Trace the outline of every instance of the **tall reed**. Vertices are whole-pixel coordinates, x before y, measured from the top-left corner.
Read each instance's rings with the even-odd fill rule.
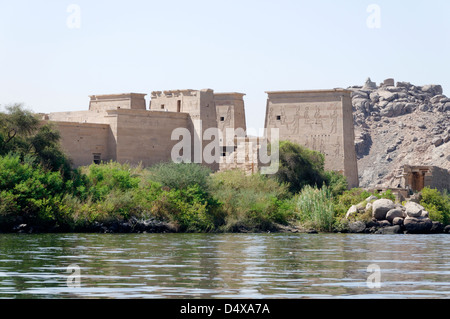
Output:
[[[316,230],[321,231],[331,232],[332,230],[334,219],[334,210],[331,190],[326,186],[324,186],[320,189],[307,186],[303,188],[302,192],[297,195],[296,208],[300,220],[305,226],[310,227]]]

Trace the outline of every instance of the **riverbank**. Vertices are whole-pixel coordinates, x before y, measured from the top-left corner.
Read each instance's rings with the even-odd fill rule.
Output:
[[[202,165],[167,163],[148,168],[132,167],[113,162],[83,167],[71,173],[70,178],[64,177],[62,173],[46,169],[28,157],[23,159],[16,155],[0,156],[0,233],[144,233],[252,233],[273,232],[310,233],[321,232],[402,233],[406,230],[390,222],[372,221],[371,210],[347,219],[349,207],[357,206],[357,213],[362,212],[358,205],[367,203],[367,198],[394,200],[393,193],[372,194],[362,189],[343,190],[339,176],[336,182],[319,188],[306,185],[298,192],[293,193],[287,183],[281,183],[275,178],[259,174],[247,175],[239,170],[213,173]],[[449,196],[433,190],[427,190],[421,203],[427,206],[430,222],[440,222],[443,227],[435,227],[431,233],[443,230],[449,221]]]
[[[33,225],[25,224],[15,225],[9,229],[3,229],[2,233],[32,234],[55,233],[71,233],[114,234],[135,234],[176,233],[183,233],[175,225],[154,219],[138,220],[134,218],[128,221],[104,223],[96,222],[86,226],[73,229],[65,227],[54,226],[46,228],[40,225]],[[403,225],[393,225],[384,221],[372,220],[368,222],[357,221],[348,223],[348,227],[339,230],[335,229],[332,233],[364,234],[381,235],[410,234],[450,234],[450,225],[445,226],[438,222],[432,222],[432,226],[427,231],[412,232]],[[274,224],[269,228],[264,230],[255,228],[251,229],[244,227],[238,228],[231,232],[222,230],[211,231],[210,233],[279,233],[306,234],[319,234],[317,230],[310,228],[305,228],[298,225],[288,225]]]
[[[174,225],[154,219],[142,220],[132,219],[129,221],[115,222],[105,223],[95,222],[91,225],[74,229],[69,229],[65,227],[50,227],[46,228],[39,225],[34,225],[22,224],[13,226],[11,229],[2,231],[2,233],[34,234],[53,233],[69,233],[116,234],[138,234],[177,233],[187,233],[181,231]],[[233,232],[229,232],[221,230],[216,230],[208,233],[307,233],[311,234],[318,233],[315,229],[307,229],[297,226],[275,224],[268,229],[251,229],[243,227],[235,229]]]

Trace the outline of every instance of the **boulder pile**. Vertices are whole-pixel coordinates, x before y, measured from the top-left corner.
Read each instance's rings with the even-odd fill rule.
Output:
[[[412,113],[416,111],[444,113],[450,111],[450,100],[447,96],[443,95],[443,90],[441,85],[433,85],[417,86],[407,82],[397,82],[396,86],[393,79],[386,79],[379,87],[368,78],[364,86],[360,87],[356,86],[349,88],[352,92],[352,103],[355,110],[355,122],[360,125],[364,123],[366,118],[370,118],[375,121],[380,121],[384,117],[389,118],[393,118]]]
[[[396,171],[400,169],[405,165],[418,165],[435,166],[450,170],[450,97],[444,95],[442,86],[437,84],[419,86],[406,82],[396,82],[392,79],[388,79],[378,84],[374,82],[369,78],[363,86],[353,86],[348,88],[352,93],[353,114],[355,127],[355,144],[358,162],[360,186],[364,188],[381,187],[396,187],[398,182],[395,178]]]
[[[445,226],[439,222],[433,221],[429,218],[429,214],[423,206],[413,201],[409,201],[405,205],[397,204],[388,199],[381,199],[371,196],[361,203],[350,208],[345,217],[349,221],[349,230],[353,233],[395,234],[427,234],[450,233],[450,226]],[[355,220],[358,216],[370,214],[370,218],[363,220]]]

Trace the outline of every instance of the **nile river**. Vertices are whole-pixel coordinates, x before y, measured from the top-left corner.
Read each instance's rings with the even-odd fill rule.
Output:
[[[121,235],[99,234],[40,234],[34,235],[0,234],[0,298],[202,298],[244,298],[248,299],[281,298],[450,298],[450,235],[391,235],[315,234],[125,234]]]

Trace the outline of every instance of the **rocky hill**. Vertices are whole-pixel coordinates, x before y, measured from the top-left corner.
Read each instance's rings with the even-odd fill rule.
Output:
[[[394,178],[404,164],[413,165],[425,165],[436,166],[450,170],[450,99],[444,95],[441,85],[429,85],[419,86],[406,82],[399,82],[395,83],[393,79],[388,79],[379,85],[368,79],[363,86],[355,86],[348,88],[352,92],[352,97],[356,138],[355,143],[358,159],[358,167],[361,187],[395,187],[397,183]]]

